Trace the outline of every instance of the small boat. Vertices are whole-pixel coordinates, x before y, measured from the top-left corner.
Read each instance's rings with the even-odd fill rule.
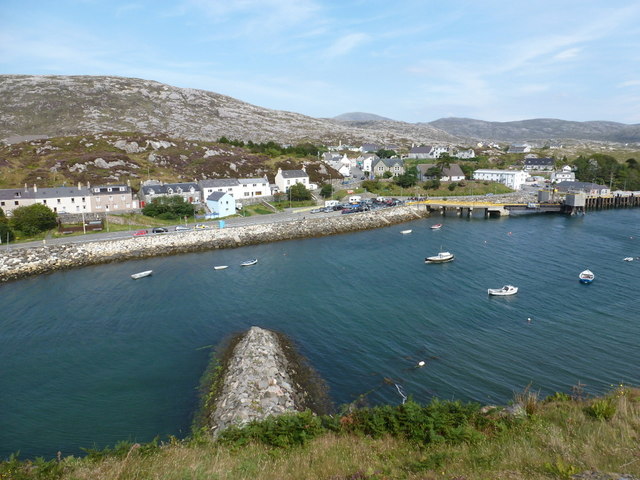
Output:
[[[634,260],[634,258],[632,257],[626,257],[622,260],[625,261],[630,262]]]
[[[152,275],[152,270],[148,270],[146,271],[145,271],[133,274],[131,276],[132,279],[137,279]]]
[[[581,283],[589,284],[590,283],[594,280],[595,276],[589,269],[582,271],[579,275],[579,279]]]
[[[454,256],[451,252],[440,252],[435,256],[426,257],[425,259],[425,263],[445,263],[454,260]]]
[[[406,230],[402,230],[400,233],[404,235],[405,234],[409,234],[413,231],[410,229]]]
[[[438,223],[439,224],[435,224],[430,227],[431,229],[436,230],[441,228],[442,226],[442,224]]]
[[[514,286],[510,285],[505,285],[501,288],[497,289],[488,289],[488,295],[499,296],[515,295],[518,291],[518,288]]]
[[[245,261],[240,264],[242,266],[251,266],[257,264],[258,260],[256,259],[253,259]]]
[[[228,266],[226,265],[220,265],[212,267],[216,270],[220,270],[228,268]]]

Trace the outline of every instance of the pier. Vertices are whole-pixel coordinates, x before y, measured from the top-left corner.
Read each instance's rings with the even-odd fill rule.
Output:
[[[626,192],[619,194],[614,194],[598,196],[589,196],[582,192],[569,193],[561,200],[557,200],[544,191],[540,191],[538,197],[539,201],[525,203],[503,202],[480,200],[476,201],[472,200],[431,199],[409,202],[407,203],[413,205],[423,205],[427,211],[444,216],[456,216],[466,218],[492,218],[513,215],[540,213],[562,213],[571,215],[583,214],[587,211],[614,208],[628,208],[640,206],[640,192]]]

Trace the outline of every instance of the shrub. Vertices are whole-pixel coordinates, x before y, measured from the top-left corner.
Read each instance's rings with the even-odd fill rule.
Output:
[[[612,398],[608,397],[609,398],[604,398],[595,400],[584,410],[588,415],[593,417],[599,420],[607,421],[611,419],[615,415],[617,408]]]

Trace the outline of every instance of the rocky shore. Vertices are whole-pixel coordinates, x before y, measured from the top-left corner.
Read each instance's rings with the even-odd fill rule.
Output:
[[[118,261],[223,248],[232,248],[269,242],[324,236],[378,228],[427,217],[429,214],[423,206],[404,206],[369,212],[320,218],[309,218],[283,223],[274,223],[219,229],[198,230],[160,235],[152,235],[115,240],[77,244],[70,244],[32,248],[4,250],[0,251],[0,282],[4,282],[63,269],[67,269]]]

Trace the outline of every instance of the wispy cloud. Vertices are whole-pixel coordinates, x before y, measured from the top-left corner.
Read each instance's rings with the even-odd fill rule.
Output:
[[[325,52],[325,57],[332,58],[342,56],[347,54],[370,39],[370,35],[363,33],[352,33],[343,36],[335,40]]]

